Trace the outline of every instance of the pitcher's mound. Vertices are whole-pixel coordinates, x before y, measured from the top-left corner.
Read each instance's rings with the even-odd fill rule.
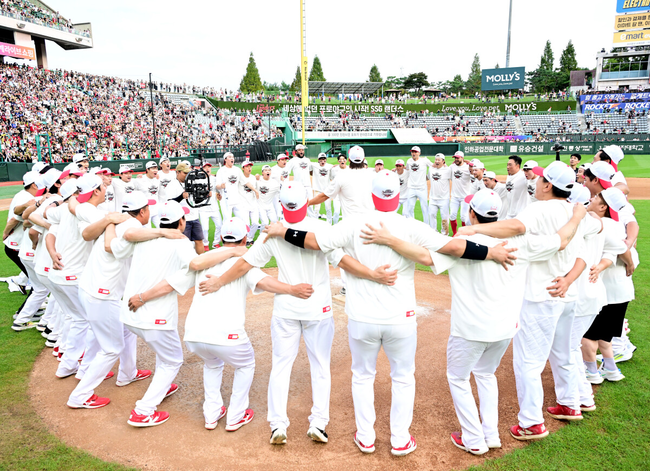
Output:
[[[379,358],[375,385],[376,431],[376,453],[363,455],[352,441],[356,429],[351,392],[351,362],[347,334],[347,318],[341,305],[334,302],[333,310],[336,327],[331,363],[332,385],[328,444],[313,443],[306,435],[311,405],[311,382],[306,352],[303,344],[293,367],[288,404],[288,414],[291,422],[286,446],[269,445],[270,429],[267,420],[267,390],[271,361],[270,321],[272,313],[273,296],[267,293],[248,297],[246,327],[255,350],[256,372],[250,395],[250,406],[255,412],[255,420],[234,433],[224,431],[225,418],[214,431],[205,430],[202,412],[203,392],[202,361],[185,350],[185,362],[175,381],[180,390],[162,403],[159,409],[170,413],[170,421],[154,428],[136,429],[126,423],[135,401],[141,398],[151,380],[144,380],[122,388],[115,387],[115,379],[107,380],[95,391],[98,395],[111,398],[111,404],[98,410],[71,410],[66,405],[68,396],[78,382],[73,376],[59,381],[54,374],[58,364],[47,348],[38,358],[31,377],[30,394],[35,409],[51,431],[69,445],[81,448],[103,460],[120,463],[131,467],[158,470],[255,469],[272,470],[413,469],[458,469],[500,456],[521,444],[510,437],[508,427],[517,423],[518,407],[512,368],[512,356],[509,348],[498,371],[500,431],[503,447],[479,458],[459,450],[450,442],[450,432],[460,431],[446,379],[446,345],[449,332],[450,287],[447,277],[416,271],[415,281],[418,304],[418,346],[416,360],[416,392],[414,417],[410,432],[417,439],[418,449],[408,457],[396,458],[391,455],[389,420],[391,396],[388,360],[382,352]],[[151,351],[139,340],[138,368],[155,370],[155,358]],[[222,393],[227,407],[232,385],[232,368],[225,366]],[[555,403],[549,369],[544,372],[546,407]],[[182,327],[194,290],[179,299],[180,323]],[[337,294],[341,286],[338,270],[331,269],[332,293]],[[549,418],[546,423],[551,430],[558,429],[558,422]],[[270,274],[277,275],[277,270],[271,269]]]

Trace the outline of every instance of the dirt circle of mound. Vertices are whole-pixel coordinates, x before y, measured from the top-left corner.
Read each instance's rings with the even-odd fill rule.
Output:
[[[165,400],[158,409],[170,412],[171,418],[165,425],[138,430],[126,424],[130,411],[149,385],[150,379],[118,389],[113,378],[98,387],[96,393],[112,400],[109,406],[95,410],[71,410],[66,405],[68,396],[78,382],[73,376],[59,381],[54,375],[58,364],[47,348],[38,358],[31,376],[30,395],[35,409],[51,431],[68,445],[83,449],[101,459],[133,467],[159,470],[172,469],[196,470],[213,469],[297,469],[339,470],[344,466],[369,469],[457,469],[480,463],[485,459],[499,457],[521,444],[510,437],[507,427],[517,423],[518,409],[510,346],[497,372],[499,383],[499,427],[503,448],[479,457],[457,450],[449,438],[451,432],[460,430],[446,379],[446,347],[450,323],[450,289],[448,277],[417,271],[415,280],[418,303],[418,346],[416,360],[416,388],[414,418],[410,431],[417,441],[419,449],[406,457],[398,458],[391,455],[389,422],[390,402],[389,364],[383,352],[379,357],[375,387],[377,450],[373,455],[361,454],[351,439],[356,429],[351,392],[351,361],[347,336],[347,318],[342,305],[335,303],[333,311],[336,327],[331,360],[332,386],[328,445],[314,443],[306,435],[311,405],[311,384],[307,356],[303,343],[293,368],[288,404],[289,426],[287,446],[269,445],[270,429],[267,420],[267,387],[271,364],[270,324],[273,296],[267,293],[248,297],[246,328],[255,350],[256,360],[255,377],[250,394],[250,406],[256,414],[252,422],[234,433],[225,432],[223,420],[215,431],[205,431],[202,411],[203,395],[202,360],[184,350],[185,361],[175,381],[180,387],[178,393]],[[139,339],[138,352],[138,367],[154,370],[155,356]],[[554,404],[551,373],[549,367],[544,371],[545,407]],[[222,393],[227,407],[231,392],[233,369],[225,366]],[[192,298],[193,290],[179,300],[181,327]],[[339,270],[331,269],[332,293],[340,290]],[[552,432],[561,425],[550,418],[546,424]],[[266,270],[275,276],[278,270]]]

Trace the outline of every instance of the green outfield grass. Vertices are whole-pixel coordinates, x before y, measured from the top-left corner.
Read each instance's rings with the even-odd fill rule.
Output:
[[[597,411],[585,414],[584,421],[568,425],[541,442],[532,443],[499,459],[489,460],[482,465],[471,469],[498,470],[639,470],[648,469],[650,434],[649,422],[650,386],[650,337],[650,309],[645,301],[650,294],[650,270],[646,261],[650,259],[650,234],[644,224],[650,219],[650,201],[633,201],[641,227],[638,249],[642,263],[634,274],[637,300],[631,303],[627,314],[632,331],[629,337],[638,348],[632,361],[619,364],[627,379],[619,383],[606,383],[596,389]],[[43,339],[35,329],[19,333],[11,331],[12,315],[22,302],[23,296],[18,293],[10,293],[0,283],[0,421],[2,428],[0,435],[0,470],[120,470],[129,469],[119,465],[103,462],[78,449],[68,447],[48,431],[34,409],[28,397],[29,375],[37,355],[43,350]],[[0,256],[0,277],[17,274],[17,269],[7,257]],[[4,227],[8,211],[1,211],[0,226]],[[511,440],[507,435],[502,440]],[[416,207],[416,218],[420,216]]]

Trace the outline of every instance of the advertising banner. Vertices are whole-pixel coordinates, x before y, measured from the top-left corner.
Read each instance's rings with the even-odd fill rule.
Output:
[[[636,110],[650,110],[650,93],[625,93],[623,94],[612,94],[590,95],[584,95],[580,96],[580,102],[583,113],[591,112],[600,113],[610,110],[616,110],[620,109],[624,111],[635,109]]]
[[[482,71],[482,81],[481,88],[483,91],[523,89],[525,81],[525,67],[514,67],[512,68],[484,69]]]
[[[650,10],[650,0],[617,0],[617,6],[616,13],[630,13]]]
[[[511,143],[480,143],[460,144],[463,151],[467,156],[488,155],[554,155],[555,153],[552,148],[555,144],[552,142],[546,142],[542,143],[534,142],[515,142]],[[609,144],[608,142],[562,142],[561,144],[566,148],[562,151],[562,155],[566,157],[572,153],[578,153],[583,155],[583,162],[585,155],[590,157],[605,146]],[[624,153],[629,154],[645,154],[650,152],[650,142],[646,141],[615,141],[615,143],[621,147]]]
[[[345,139],[384,139],[389,138],[388,131],[360,131],[356,132],[340,131],[305,131],[305,140],[322,140]]]
[[[615,27],[614,29],[619,31],[624,30],[650,28],[650,15],[647,11],[642,13],[629,15],[617,15],[615,18]]]
[[[613,42],[615,45],[636,46],[646,45],[650,44],[650,29],[644,29],[646,30],[631,31],[615,32],[613,35]]]
[[[35,50],[36,49],[24,46],[5,43],[0,43],[0,56],[8,56],[16,58],[32,60],[36,60]]]

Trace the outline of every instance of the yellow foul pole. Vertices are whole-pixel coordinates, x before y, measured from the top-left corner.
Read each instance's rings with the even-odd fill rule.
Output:
[[[300,6],[300,24],[301,46],[301,94],[302,138],[302,144],[305,145],[305,110],[309,103],[308,98],[308,60],[306,54],[306,42],[305,31],[304,10],[305,0],[299,0]]]

